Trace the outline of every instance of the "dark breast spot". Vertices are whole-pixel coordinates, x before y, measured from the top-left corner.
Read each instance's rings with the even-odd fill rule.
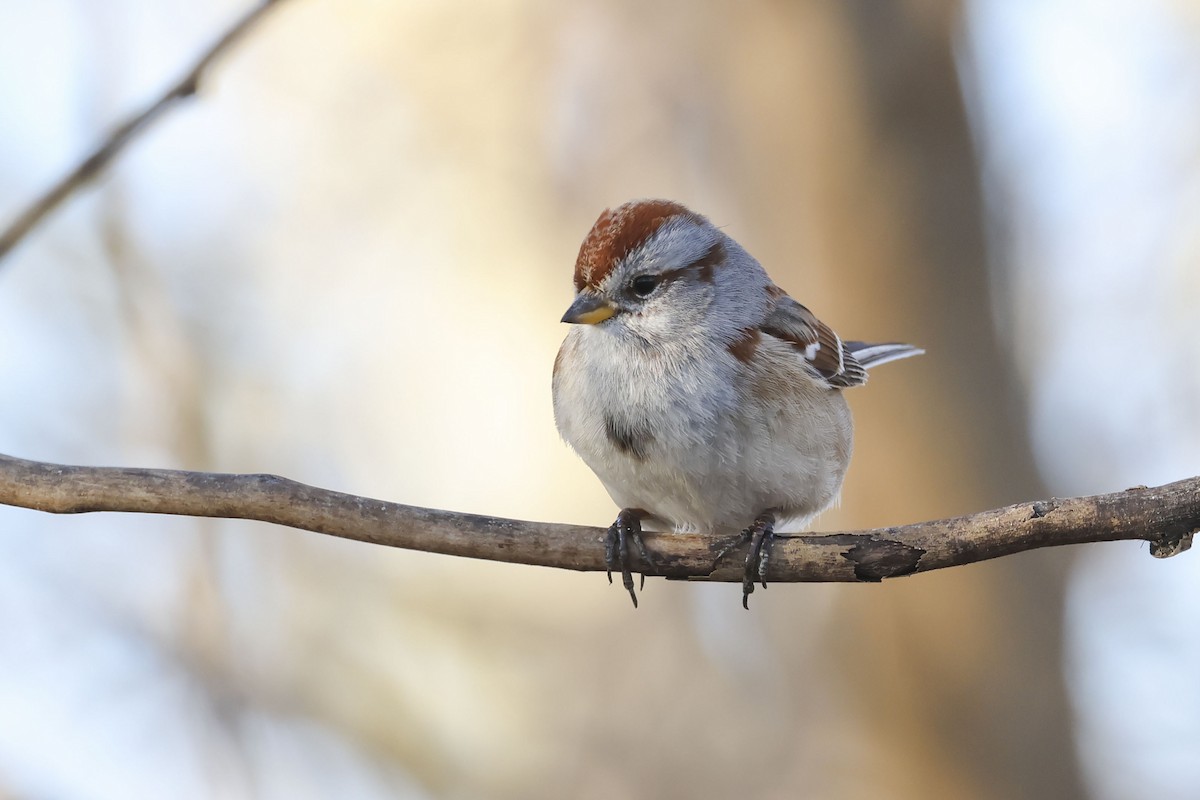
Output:
[[[648,447],[653,442],[653,435],[645,422],[631,422],[627,420],[621,420],[611,416],[605,416],[605,430],[608,440],[621,452],[639,461],[646,459]]]

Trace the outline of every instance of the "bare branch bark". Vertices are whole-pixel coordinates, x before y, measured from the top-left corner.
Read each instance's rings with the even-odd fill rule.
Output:
[[[148,469],[56,465],[0,455],[0,504],[58,513],[118,511],[257,520],[364,542],[451,555],[585,571],[604,571],[604,528],[513,520],[416,507],[326,490],[267,474],[227,474]],[[768,580],[776,582],[871,581],[971,563],[1043,547],[1118,540],[1148,540],[1152,554],[1163,558],[1186,550],[1200,527],[1200,476],[1155,488],[1139,487],[1112,494],[1031,502],[954,518],[879,529],[781,537],[772,552]],[[728,540],[701,533],[646,534],[656,565],[644,565],[646,574],[678,579],[741,581],[743,569],[738,547],[717,559]]]
[[[187,73],[144,110],[123,122],[108,136],[106,140],[18,216],[0,235],[0,260],[4,259],[44,218],[72,194],[95,177],[138,135],[146,130],[170,108],[179,101],[191,97],[197,92],[200,81],[210,65],[238,40],[266,13],[282,0],[263,0],[244,15],[204,52]]]

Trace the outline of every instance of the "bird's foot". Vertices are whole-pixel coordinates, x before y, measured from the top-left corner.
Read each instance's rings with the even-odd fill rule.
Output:
[[[654,563],[645,546],[642,536],[641,520],[648,515],[644,510],[627,508],[620,511],[616,520],[606,533],[605,552],[608,580],[612,584],[612,573],[615,569],[620,571],[624,588],[628,591],[635,609],[638,605],[630,563],[629,544],[633,543],[644,566],[653,567]],[[645,574],[643,570],[639,588],[644,590]]]
[[[758,516],[750,527],[743,531],[742,542],[749,538],[750,546],[746,557],[743,578],[743,607],[748,610],[748,598],[755,590],[755,583],[760,582],[763,589],[767,588],[766,577],[770,554],[776,537],[774,532],[775,514],[770,511],[765,511]]]

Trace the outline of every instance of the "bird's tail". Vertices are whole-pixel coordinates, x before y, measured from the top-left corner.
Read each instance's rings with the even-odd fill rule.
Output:
[[[924,354],[924,349],[901,343],[890,343],[874,344],[857,341],[847,341],[843,344],[863,367],[869,369],[880,364]]]

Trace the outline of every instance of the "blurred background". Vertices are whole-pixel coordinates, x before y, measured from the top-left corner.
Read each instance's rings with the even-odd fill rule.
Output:
[[[1200,474],[1200,4],[1192,0],[967,0],[688,2],[287,0],[210,72],[198,99],[176,110],[0,264],[0,453],[64,462],[278,473],[316,485],[408,503],[513,517],[607,525],[616,511],[598,482],[556,437],[548,384],[578,245],[602,208],[641,196],[671,197],[707,214],[760,258],[778,282],[849,338],[914,341],[929,355],[880,370],[852,396],[859,436],[841,507],[819,519],[819,529],[905,524],[1045,496],[1104,492]],[[112,515],[67,518],[0,508],[0,798],[1013,798],[1195,798],[1200,790],[1200,563],[1194,553],[1160,563],[1136,542],[1039,552],[878,585],[777,585],[741,610],[738,586],[648,582],[638,612],[603,577],[394,551],[260,524]],[[9,220],[124,118],[174,81],[249,4],[230,0],[0,0],[0,220]]]

